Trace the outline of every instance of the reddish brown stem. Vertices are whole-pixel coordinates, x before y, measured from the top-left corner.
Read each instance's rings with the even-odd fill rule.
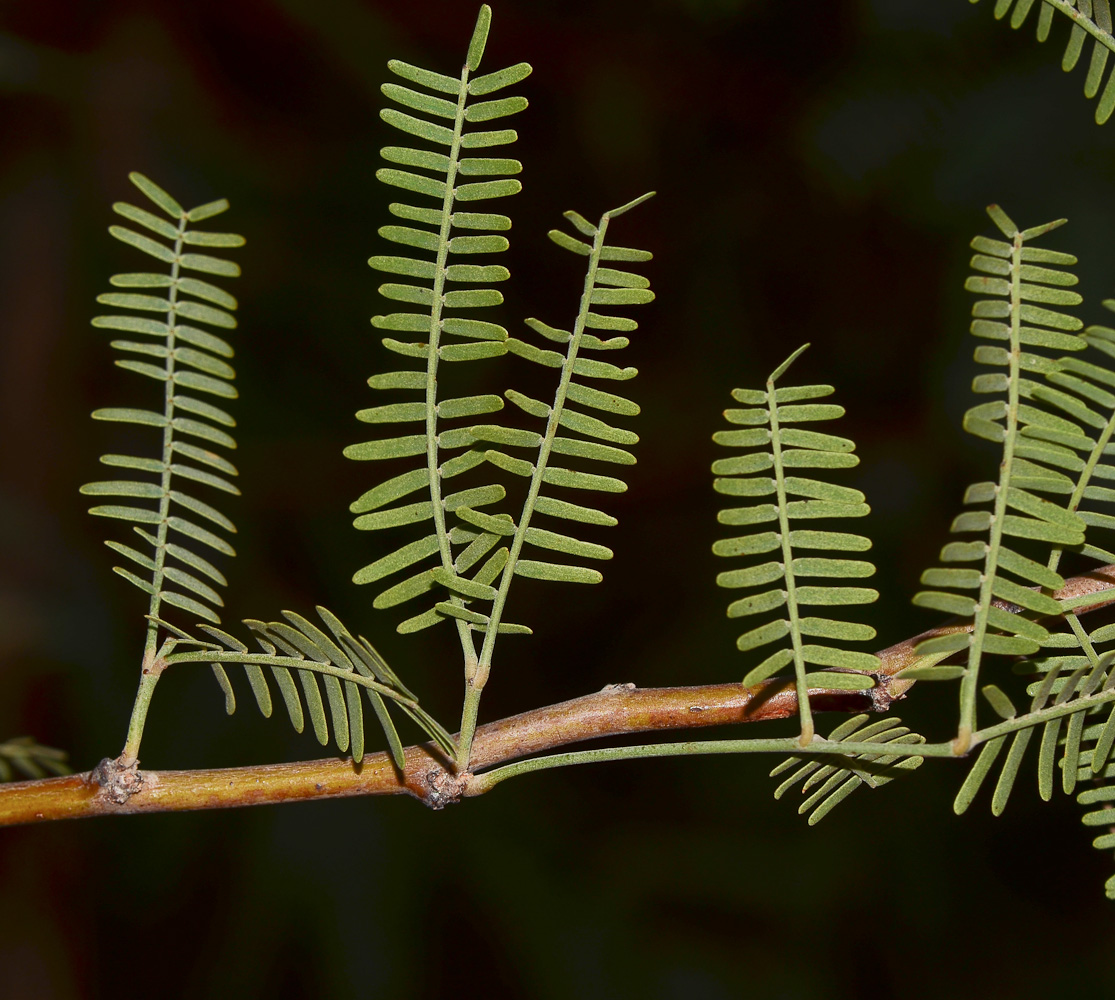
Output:
[[[399,773],[385,752],[367,755],[359,766],[341,758],[272,765],[192,771],[141,771],[107,760],[91,772],[58,778],[0,785],[0,825],[115,814],[225,808],[302,800],[367,795],[410,794],[435,809],[469,795],[469,774],[455,775],[450,762],[428,745],[407,747],[403,772]],[[472,754],[473,770],[479,771],[517,759],[586,740],[663,730],[679,730],[792,717],[798,711],[793,681],[777,681],[746,688],[736,684],[640,689],[631,684],[610,685],[600,692],[493,722],[477,728]],[[810,690],[813,711],[885,711],[915,683],[893,677],[915,660],[914,648],[920,640],[971,626],[950,623],[883,650],[876,688],[863,692]],[[1063,600],[1095,593],[1098,600],[1076,610],[1080,614],[1115,602],[1115,565],[1069,580],[1056,597]]]
[[[450,762],[428,744],[406,748],[404,770],[400,775],[386,753],[367,754],[359,766],[340,758],[260,766],[191,771],[136,771],[105,760],[92,773],[0,786],[0,825],[110,814],[220,808],[321,798],[381,794],[410,794],[437,809],[466,795],[467,778],[454,775]],[[673,730],[790,717],[797,711],[793,686],[780,682],[747,689],[737,683],[683,688],[636,689],[633,685],[615,685],[596,693],[477,727],[472,758],[475,770],[577,742],[603,737],[665,729]],[[869,711],[875,706],[865,693],[811,691],[811,703],[820,711]]]

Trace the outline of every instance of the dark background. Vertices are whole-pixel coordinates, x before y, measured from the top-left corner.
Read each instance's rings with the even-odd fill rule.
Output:
[[[513,597],[512,618],[535,626],[534,638],[504,640],[481,712],[484,720],[631,680],[643,685],[737,680],[747,668],[714,581],[717,499],[709,488],[710,438],[733,385],[757,385],[800,341],[813,341],[792,381],[834,381],[863,464],[840,479],[868,492],[881,600],[866,612],[885,646],[935,623],[908,604],[922,569],[933,562],[966,483],[992,474],[994,453],[958,430],[972,370],[964,280],[971,234],[991,231],[982,206],[997,200],[1025,227],[1065,215],[1073,222],[1045,244],[1078,252],[1088,319],[1113,291],[1110,192],[1115,125],[1096,127],[1081,82],[1058,69],[1066,24],[1042,47],[962,0],[641,0],[500,0],[483,69],[530,60],[529,110],[515,121],[525,192],[505,204],[515,219],[505,324],[534,313],[562,326],[575,307],[579,268],[544,238],[567,207],[592,217],[652,187],[659,197],[615,224],[615,241],[654,250],[648,271],[658,294],[623,361],[642,370],[623,390],[644,405],[630,493],[604,502],[621,518],[604,584],[586,590],[525,582]],[[358,800],[229,812],[104,820],[0,831],[0,997],[446,997],[839,997],[1038,996],[1098,995],[1112,983],[1110,859],[1092,851],[1074,802],[1040,805],[1029,778],[1001,820],[990,819],[985,797],[961,820],[949,808],[963,771],[942,761],[874,795],[862,790],[814,831],[771,794],[770,759],[725,758],[602,765],[529,777],[436,815],[409,800]],[[99,405],[141,405],[147,385],[113,367],[105,333],[87,325],[111,273],[139,268],[138,254],[106,236],[112,200],[140,200],[125,175],[138,168],[190,205],[227,195],[227,227],[245,234],[237,364],[242,499],[222,504],[239,525],[226,622],[324,603],[372,639],[450,729],[460,694],[459,651],[451,634],[402,637],[349,576],[384,551],[380,537],[353,532],[346,509],[380,471],[341,459],[342,447],[366,435],[351,413],[374,402],[363,378],[393,363],[371,332],[378,279],[366,266],[392,196],[374,181],[378,146],[399,141],[377,117],[389,56],[456,74],[475,18],[476,3],[335,0],[10,0],[0,7],[0,476],[0,737],[24,733],[68,749],[78,770],[121,748],[142,648],[142,596],[110,573],[105,524],[87,517],[76,487],[96,477],[117,428],[87,419]],[[240,679],[241,711],[230,721],[208,670],[183,668],[159,686],[142,751],[145,767],[187,769],[320,755],[313,738],[259,717]],[[955,692],[920,688],[901,714],[939,738],[947,733]],[[488,365],[491,392],[529,377],[511,357]]]

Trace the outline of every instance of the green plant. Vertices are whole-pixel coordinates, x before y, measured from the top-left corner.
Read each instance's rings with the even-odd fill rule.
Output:
[[[993,11],[995,18],[1001,19],[1010,14],[1010,26],[1015,29],[1022,27],[1031,11],[1036,10],[1036,36],[1039,42],[1048,40],[1057,12],[1073,22],[1061,63],[1065,72],[1072,71],[1077,65],[1084,50],[1087,40],[1091,38],[1091,52],[1084,88],[1084,95],[1090,99],[1100,94],[1095,113],[1096,122],[1103,125],[1115,110],[1115,76],[1108,74],[1106,84],[1102,84],[1109,57],[1115,50],[1115,38],[1112,34],[1112,19],[1109,0],[1005,0],[996,0]],[[980,0],[969,0],[974,4]]]
[[[721,512],[721,524],[757,529],[716,543],[716,554],[749,559],[719,576],[722,586],[752,591],[728,608],[733,618],[776,612],[736,641],[747,657],[743,684],[660,690],[619,688],[478,728],[478,709],[500,635],[530,632],[504,615],[517,576],[561,583],[599,583],[600,571],[568,561],[611,557],[592,532],[616,519],[559,491],[620,492],[626,485],[596,464],[631,465],[636,435],[612,421],[637,415],[637,404],[591,382],[627,381],[636,373],[590,355],[624,348],[636,322],[607,310],[650,302],[649,281],[629,267],[650,254],[606,242],[613,220],[648,197],[604,213],[596,224],[573,211],[565,215],[576,235],[554,230],[554,243],[586,259],[584,287],[568,330],[529,318],[531,332],[563,350],[540,347],[473,311],[500,306],[507,269],[485,261],[506,249],[510,219],[470,204],[518,193],[519,161],[469,153],[514,142],[514,131],[486,125],[526,108],[522,97],[493,96],[528,76],[526,63],[477,77],[491,16],[483,7],[459,78],[393,61],[390,69],[408,85],[387,84],[385,121],[426,145],[386,146],[380,180],[431,203],[390,206],[401,221],[380,231],[407,252],[373,257],[371,267],[393,276],[379,290],[388,301],[411,307],[373,317],[389,351],[423,363],[371,377],[375,392],[418,394],[359,411],[364,424],[403,424],[402,433],[350,446],[352,460],[402,463],[351,505],[358,529],[411,532],[356,573],[357,584],[377,583],[376,610],[423,600],[398,630],[456,629],[462,651],[466,686],[458,735],[429,716],[369,642],[319,607],[320,626],[290,611],[279,621],[248,620],[258,653],[218,626],[223,572],[196,548],[232,555],[222,536],[175,511],[178,507],[230,533],[232,522],[179,487],[182,479],[233,495],[235,469],[208,445],[231,449],[232,415],[193,393],[232,399],[229,343],[180,319],[231,330],[236,300],[215,285],[179,273],[181,268],[232,277],[237,265],[184,247],[238,247],[240,237],[189,228],[228,206],[219,201],[188,211],[141,174],[131,179],[166,217],[127,205],[116,210],[171,245],[123,228],[113,234],[166,264],[169,272],[117,275],[116,286],[166,289],[165,294],[109,293],[102,304],[165,316],[158,321],[128,313],[99,318],[95,325],[156,338],[112,345],[162,363],[126,359],[118,364],[163,383],[163,410],[106,410],[94,416],[161,428],[161,457],[105,456],[105,464],[158,478],[95,483],[84,492],[151,503],[94,506],[93,513],[132,523],[151,555],[112,539],[108,545],[146,573],[116,570],[150,596],[140,686],[124,751],[88,774],[0,790],[4,821],[408,790],[435,808],[533,770],[601,760],[710,753],[789,753],[778,796],[799,782],[808,794],[800,807],[815,823],[859,785],[878,786],[932,758],[962,758],[981,748],[955,802],[964,811],[1012,738],[991,803],[1001,813],[1026,750],[1039,729],[1039,793],[1050,798],[1059,762],[1066,794],[1081,781],[1111,779],[1115,685],[1107,626],[1087,632],[1078,616],[1110,600],[1111,569],[1066,580],[1059,570],[1064,555],[1115,563],[1094,537],[1115,520],[1093,508],[1115,494],[1098,482],[1115,477],[1104,459],[1115,423],[1115,373],[1078,352],[1115,354],[1115,330],[1084,324],[1065,310],[1079,305],[1069,255],[1032,245],[1059,223],[1021,230],[996,206],[989,211],[1003,238],[976,237],[969,288],[984,296],[975,305],[976,362],[1004,370],[977,376],[974,391],[998,397],[969,410],[965,428],[1003,448],[997,480],[971,486],[953,530],[967,539],[947,544],[915,602],[958,619],[876,655],[854,646],[875,636],[843,611],[875,599],[875,590],[842,582],[871,577],[867,537],[826,526],[868,512],[863,494],[827,480],[827,472],[856,464],[852,441],[796,425],[837,419],[842,407],[820,402],[833,388],[782,384],[797,349],[760,388],[737,389],[719,444],[749,451],[716,461],[716,490],[755,502]],[[262,714],[273,712],[269,672],[296,730],[309,718],[317,739],[353,757],[257,769],[148,775],[137,767],[146,709],[163,671],[190,663],[211,664],[232,712],[236,701],[225,666],[240,664]],[[623,746],[543,755],[580,739],[740,720],[798,717],[798,736]],[[558,386],[549,402],[520,393],[445,395],[452,368],[509,353],[550,370]],[[890,718],[868,722],[921,681],[960,681],[956,733],[932,743]],[[1029,680],[1025,713],[998,684],[979,684],[1003,655]],[[388,754],[365,754],[362,689],[386,735]],[[410,717],[430,742],[407,748],[396,730],[392,710]],[[826,709],[850,714],[824,738],[816,737],[814,715]],[[1112,801],[1111,786],[1101,783],[1078,796],[1087,805]],[[507,399],[518,415],[507,423],[475,422],[503,410]],[[980,726],[979,694],[1002,721]],[[1106,807],[1087,814],[1086,822],[1106,826]],[[757,662],[749,654],[776,642],[781,647]],[[574,522],[576,535],[538,526]],[[524,496],[505,512],[509,484]],[[816,517],[821,530],[796,526]],[[461,475],[462,489],[441,486]]]

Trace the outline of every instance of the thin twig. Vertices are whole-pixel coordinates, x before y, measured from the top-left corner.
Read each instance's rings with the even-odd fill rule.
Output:
[[[65,777],[0,785],[0,825],[115,814],[213,809],[348,796],[409,794],[436,809],[467,796],[473,775],[502,764],[578,742],[650,731],[672,731],[793,717],[798,711],[793,681],[770,681],[748,688],[735,684],[641,689],[629,684],[610,685],[597,693],[489,723],[477,729],[472,754],[472,773],[456,775],[450,762],[431,744],[408,747],[403,772],[397,771],[386,753],[367,754],[360,766],[342,758],[260,766],[194,771],[139,771],[105,760],[94,771]],[[915,683],[895,676],[917,660],[914,650],[919,641],[971,627],[964,624],[947,624],[880,651],[879,682],[874,690],[857,692],[810,689],[810,703],[816,711],[885,711]],[[1115,564],[1068,580],[1056,599],[1073,601],[1078,614],[1115,603]],[[479,782],[472,795],[485,789]]]

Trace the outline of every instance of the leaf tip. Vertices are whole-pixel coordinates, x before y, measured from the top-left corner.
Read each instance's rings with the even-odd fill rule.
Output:
[[[650,191],[617,208],[608,211],[603,214],[606,219],[612,219],[627,212],[648,200],[656,195],[656,191]]]
[[[998,204],[992,204],[986,207],[987,213],[991,219],[1000,230],[1008,239],[1012,239],[1020,233],[1016,225]]]
[[[466,66],[470,72],[477,72],[483,56],[490,27],[492,13],[491,8],[488,4],[482,4],[480,8],[472,37],[469,46],[466,59]]]
[[[797,358],[812,345],[809,343],[805,343],[798,348],[780,365],[771,373],[767,380],[768,383],[773,383],[784,374]]]

